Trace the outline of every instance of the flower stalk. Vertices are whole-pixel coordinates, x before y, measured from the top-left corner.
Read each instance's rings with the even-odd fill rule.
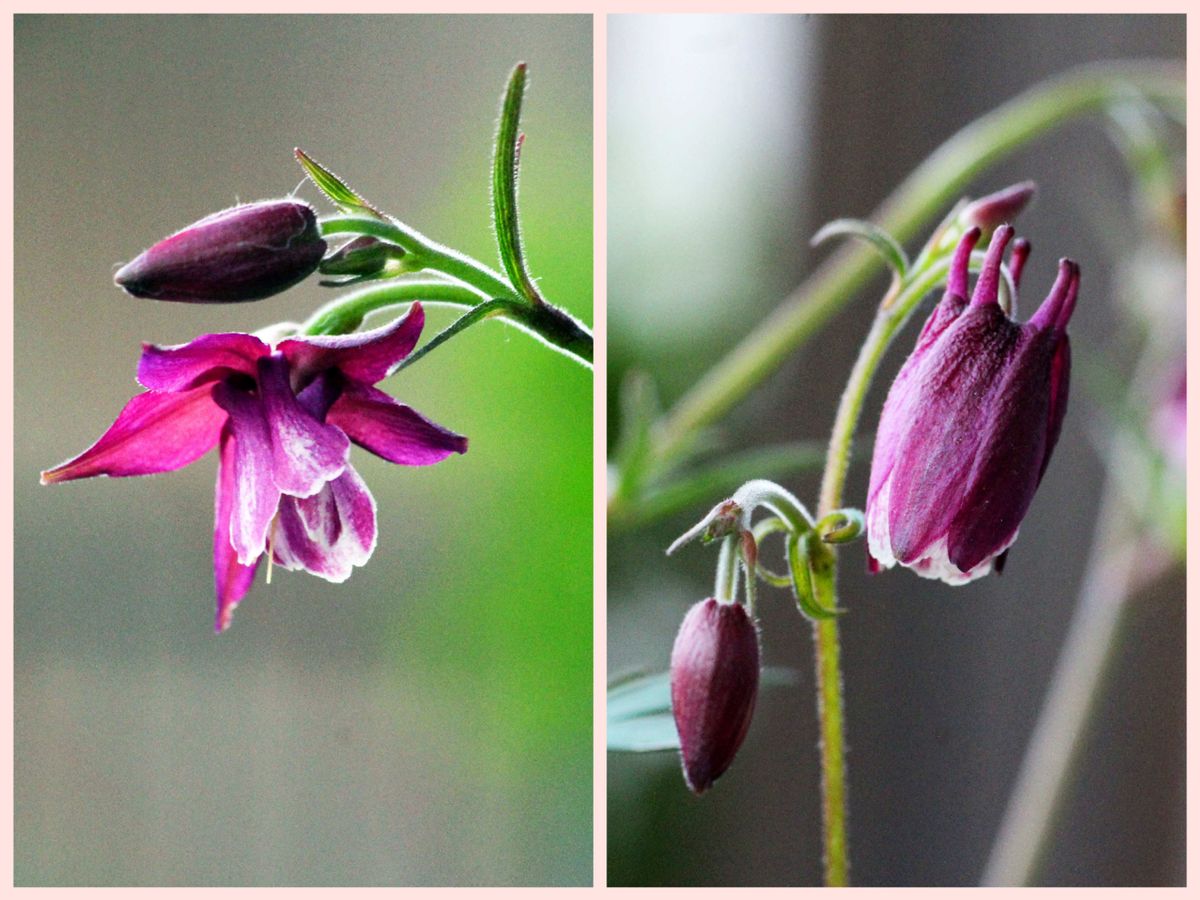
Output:
[[[397,245],[405,251],[405,266],[408,271],[430,271],[446,276],[466,292],[435,288],[455,302],[462,301],[462,305],[476,305],[493,300],[505,303],[490,308],[490,315],[471,320],[468,324],[492,316],[506,320],[589,368],[593,360],[593,336],[585,326],[564,310],[547,302],[532,303],[517,291],[495,271],[474,259],[435,242],[402,223],[360,215],[341,215],[320,220],[321,235],[368,235]],[[394,284],[386,284],[352,294],[326,305],[320,312],[320,318],[307,327],[322,329],[307,333],[340,334],[351,332],[361,324],[364,308],[381,309],[400,301],[387,300],[389,288],[395,288],[398,297],[410,290],[416,292],[433,287],[437,282],[421,281],[422,288],[410,288],[401,280]],[[467,303],[472,296],[475,304]]]

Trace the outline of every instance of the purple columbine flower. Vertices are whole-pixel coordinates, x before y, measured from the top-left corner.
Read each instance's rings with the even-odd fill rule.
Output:
[[[692,606],[684,619],[674,645],[671,660],[671,691],[673,712],[680,740],[683,771],[687,785],[697,795],[702,794],[729,768],[748,731],[755,704],[759,679],[759,652],[757,631],[745,608],[739,604],[710,598]]]
[[[315,271],[328,247],[320,234],[314,211],[306,204],[289,198],[239,205],[211,215],[156,243],[116,273],[115,283],[134,296],[160,300],[195,302],[239,302],[267,298],[294,285]]]
[[[337,583],[370,558],[376,542],[375,502],[348,458],[351,441],[394,464],[426,466],[467,450],[467,439],[445,429],[374,387],[415,347],[425,321],[421,305],[415,302],[405,316],[384,328],[352,335],[291,338],[272,347],[253,335],[241,333],[208,334],[178,346],[144,345],[137,378],[147,390],[131,399],[105,434],[82,454],[41,474],[44,484],[102,475],[118,477],[159,473],[182,468],[219,445],[213,545],[217,631],[229,626],[234,608],[249,589],[264,552],[285,569],[302,569]]]
[[[1012,543],[1048,463],[1060,431],[1067,404],[1070,352],[1066,328],[1076,303],[1080,270],[1072,260],[1061,260],[1057,278],[1047,298],[1029,321],[1020,325],[1008,317],[998,303],[1001,258],[1014,230],[1006,224],[994,234],[972,297],[967,301],[969,255],[979,237],[979,228],[970,229],[955,251],[945,294],[923,328],[915,348],[894,381],[883,408],[876,437],[866,509],[869,555],[872,570],[900,563],[923,576],[955,584],[966,583],[992,571]]]

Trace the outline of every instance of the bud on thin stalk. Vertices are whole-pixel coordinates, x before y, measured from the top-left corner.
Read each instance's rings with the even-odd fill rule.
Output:
[[[687,786],[698,795],[704,793],[728,768],[745,738],[754,711],[759,679],[759,651],[757,630],[745,608],[738,603],[725,603],[709,598],[693,606],[682,623],[671,657],[671,691],[673,712],[680,740],[683,770]]]

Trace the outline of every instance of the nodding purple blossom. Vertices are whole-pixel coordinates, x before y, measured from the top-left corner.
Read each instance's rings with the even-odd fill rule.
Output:
[[[150,299],[204,303],[242,302],[266,298],[289,288],[316,271],[328,246],[321,236],[314,211],[306,204],[288,198],[239,205],[208,216],[156,243],[118,271],[114,282],[132,295]]]
[[[759,654],[757,630],[745,608],[741,604],[709,598],[693,606],[685,617],[675,642],[671,659],[671,692],[673,712],[680,741],[683,770],[687,785],[697,795],[702,794],[728,769],[745,737],[753,714],[759,679]]]
[[[217,631],[229,626],[234,608],[249,589],[264,553],[286,569],[302,569],[337,583],[370,558],[376,543],[375,501],[348,459],[352,442],[395,464],[426,466],[467,450],[467,439],[445,429],[375,388],[415,346],[425,323],[422,307],[415,302],[407,314],[384,328],[350,335],[289,338],[273,346],[248,333],[209,334],[178,346],[144,345],[137,378],[147,390],[131,399],[105,434],[83,453],[41,474],[43,484],[103,475],[118,477],[174,471],[219,446],[213,546]]]
[[[994,233],[972,296],[967,300],[969,256],[981,232],[973,227],[955,250],[945,294],[929,318],[889,391],[877,431],[866,508],[869,556],[872,570],[900,563],[923,576],[958,585],[980,578],[1002,563],[1044,473],[1058,437],[1067,405],[1070,353],[1066,330],[1078,296],[1079,266],[1067,259],[1061,260],[1057,278],[1046,300],[1028,321],[1019,325],[1004,312],[998,301],[1001,259],[1014,230],[1006,224]],[[1027,249],[1017,258],[1018,270]]]

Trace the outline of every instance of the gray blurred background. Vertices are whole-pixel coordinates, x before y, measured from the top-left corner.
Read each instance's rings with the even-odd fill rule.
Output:
[[[1179,16],[1034,17],[1008,16],[687,17],[617,16],[609,19],[609,422],[617,434],[617,388],[631,368],[650,372],[667,407],[828,254],[807,241],[828,219],[867,216],[919,162],[960,127],[1047,76],[1091,60],[1184,57],[1184,19]],[[1059,447],[1002,575],[957,590],[898,571],[868,579],[859,544],[842,553],[843,647],[848,717],[851,878],[859,885],[968,885],[977,884],[1070,616],[1092,533],[1103,472],[1091,439],[1102,418],[1084,377],[1077,377]],[[764,664],[798,669],[797,687],[763,689],[748,737],[728,775],[700,800],[686,793],[675,754],[609,754],[609,884],[815,884],[820,882],[820,801],[809,630],[783,592],[767,588],[760,600]],[[1185,621],[1183,572],[1178,568],[1135,598],[1123,623],[1122,651],[1111,669],[1039,883],[1165,885],[1185,882]],[[1107,366],[1124,378],[1115,270],[1135,231],[1128,171],[1101,120],[1076,118],[995,166],[968,188],[975,196],[1030,177],[1041,186],[1036,203],[1017,223],[1035,248],[1024,278],[1023,319],[1046,294],[1060,255],[1082,261],[1083,289],[1071,328],[1076,372]],[[676,629],[688,606],[711,593],[715,550],[694,546],[667,560],[662,550],[708,509],[703,503],[648,527],[609,534],[608,673],[666,669]],[[837,399],[885,283],[882,275],[720,424],[721,437],[733,449],[803,439],[826,441]],[[862,431],[871,432],[887,387],[915,337],[915,324],[896,341],[866,404]],[[861,505],[868,472],[862,463],[851,468],[846,499]],[[818,475],[783,479],[804,500],[816,498]]]
[[[333,294],[310,282],[261,303],[220,308],[134,300],[112,286],[113,267],[177,228],[236,201],[283,196],[302,182],[290,151],[299,144],[379,205],[430,236],[496,265],[489,223],[490,153],[499,98],[515,61],[530,63],[521,187],[528,254],[546,295],[592,322],[592,36],[590,16],[434,17],[16,17],[15,879],[18,885],[461,884],[580,884],[591,882],[592,374],[497,323],[483,323],[381,387],[471,439],[470,452],[430,468],[406,470],[356,450],[353,460],[379,502],[379,543],[372,560],[343,586],[276,569],[273,585],[257,582],[225,635],[212,634],[211,534],[214,457],[168,475],[39,487],[38,472],[82,450],[100,435],[133,392],[139,342],[179,343],[207,331],[253,330],[282,319],[302,319]],[[450,310],[429,310],[427,336],[453,320]]]

